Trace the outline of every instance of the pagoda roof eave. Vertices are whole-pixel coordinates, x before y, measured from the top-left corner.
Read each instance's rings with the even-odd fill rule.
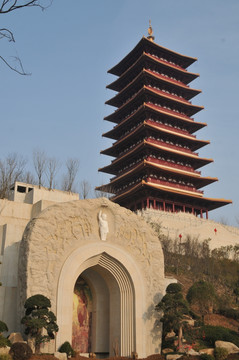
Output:
[[[119,92],[119,94],[125,90],[140,74],[144,73],[159,81],[166,83],[167,83],[167,85],[175,87],[179,89],[185,93],[185,92],[189,94],[190,93],[189,99],[190,98],[191,98],[202,92],[200,89],[196,89],[189,87],[189,86],[179,82],[171,80],[171,79],[164,76],[156,73],[148,69],[144,68],[131,82],[122,88],[118,86],[121,80],[121,78],[117,79],[105,87],[108,89]]]
[[[174,57],[183,63],[184,63],[184,68],[186,68],[196,61],[197,61],[197,58],[186,56],[168,49],[155,43],[155,42],[151,41],[144,36],[141,39],[131,51],[117,64],[111,68],[108,72],[114,75],[120,76],[123,70],[121,69],[127,68],[128,61],[137,55],[141,48],[143,49],[143,47],[144,43],[150,46],[152,46],[152,48],[157,49]]]
[[[157,193],[159,191],[163,194],[171,195],[175,197],[176,196],[177,196],[182,199],[187,200],[187,198],[190,203],[194,200],[195,202],[198,206],[202,206],[209,211],[213,210],[222,206],[224,206],[232,203],[232,201],[230,200],[222,199],[208,198],[201,196],[197,196],[190,194],[184,194],[181,192],[176,190],[159,188],[161,187],[152,183],[148,183],[144,182],[143,184],[141,183],[137,184],[133,187],[132,187],[127,191],[121,194],[112,197],[111,200],[120,204],[122,204],[124,199],[130,198],[135,192],[140,191],[140,188],[147,187],[145,188],[151,189]]]
[[[103,168],[105,169],[114,166],[129,157],[141,150],[144,146],[148,146],[157,150],[161,150],[181,156],[185,158],[189,158],[193,159],[193,161],[198,163],[199,164],[193,168],[197,169],[204,166],[209,163],[213,162],[213,159],[201,158],[196,155],[192,155],[184,152],[175,151],[174,149],[168,148],[161,146],[155,145],[155,144],[144,141],[136,146],[136,147],[132,149],[128,152],[117,158],[113,160],[111,164]],[[103,151],[100,152],[103,153]]]
[[[206,177],[205,177],[200,176],[200,174],[187,171],[181,169],[177,169],[172,166],[168,166],[154,163],[151,161],[144,160],[131,169],[130,169],[121,175],[112,180],[110,184],[114,184],[117,183],[123,179],[134,174],[135,174],[143,168],[146,167],[152,168],[156,168],[162,170],[166,172],[183,176],[186,178],[192,178],[194,179],[196,188],[198,189],[208,185],[216,181],[218,181],[218,178]]]
[[[141,132],[146,128],[159,132],[170,135],[177,138],[180,138],[189,142],[192,146],[192,150],[194,151],[206,145],[210,144],[210,141],[201,140],[189,135],[179,133],[175,131],[163,128],[158,127],[152,124],[148,123],[144,121],[144,122],[131,132],[119,140],[117,141],[111,146],[108,148],[104,150],[108,152],[107,156],[108,155],[113,156],[117,156],[117,148],[122,145],[125,141],[127,141],[133,136],[140,133]]]
[[[201,106],[192,104],[188,101],[181,99],[180,98],[159,90],[153,88],[145,85],[143,85],[141,89],[135,94],[133,98],[132,98],[124,104],[119,107],[116,111],[121,109],[129,104],[132,100],[137,98],[139,96],[144,92],[151,94],[160,98],[160,97],[167,100],[171,101],[175,104],[178,103],[188,111],[188,115],[191,116],[204,109],[204,106]],[[113,98],[109,100],[104,104],[115,106],[110,103],[115,99]]]
[[[105,102],[105,104],[113,106],[119,107],[121,103],[120,99],[128,91],[131,87],[136,86],[137,82],[138,82],[144,78],[148,78],[155,79],[159,82],[165,82],[161,78],[157,77],[150,72],[145,69],[143,69],[134,79],[121,90],[113,97]],[[194,89],[189,87],[183,89],[184,94],[184,98],[189,101],[191,99],[195,96],[201,93],[202,91],[198,89]],[[182,88],[176,84],[174,84],[177,89],[179,87],[182,91]],[[171,82],[168,86],[172,86]]]
[[[137,112],[133,114],[128,118],[119,123],[117,123],[113,129],[108,131],[107,132],[102,134],[103,137],[105,137],[117,140],[117,133],[121,131],[122,127],[129,121],[133,121],[135,115],[138,115],[144,111],[144,107],[141,107]],[[190,133],[193,133],[198,130],[208,125],[205,123],[198,122],[194,121],[186,121],[185,119],[177,119],[180,120],[184,123],[185,123],[185,120],[188,126],[189,125],[194,128]],[[154,109],[150,109],[150,111],[152,111],[158,113],[158,110]],[[168,114],[164,114],[167,116],[168,116]]]
[[[128,119],[137,112],[138,112],[141,107],[145,107],[155,110],[159,113],[161,113],[167,116],[182,120],[187,121],[191,123],[194,123],[194,120],[187,116],[181,115],[176,112],[163,108],[153,104],[147,103],[149,102],[145,102],[141,105],[140,105],[138,109],[134,113],[123,119],[124,122],[124,120]],[[117,109],[115,112],[110,114],[105,117],[104,116],[104,120],[112,122],[118,124],[123,121],[122,120],[118,120],[118,121],[115,119],[121,110],[122,109]]]

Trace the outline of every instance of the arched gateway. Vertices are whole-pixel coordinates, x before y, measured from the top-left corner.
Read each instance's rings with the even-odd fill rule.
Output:
[[[59,331],[55,341],[50,344],[50,350],[57,350],[64,341],[72,342],[74,347],[81,352],[92,352],[112,355],[116,352],[122,356],[128,356],[135,350],[141,358],[160,351],[161,331],[154,309],[164,290],[163,254],[160,243],[150,227],[139,217],[131,212],[103,198],[99,199],[76,201],[54,205],[46,209],[35,219],[28,224],[21,243],[19,262],[19,308],[18,315],[20,321],[24,301],[27,297],[40,293],[50,298],[52,303],[52,310],[56,314]]]

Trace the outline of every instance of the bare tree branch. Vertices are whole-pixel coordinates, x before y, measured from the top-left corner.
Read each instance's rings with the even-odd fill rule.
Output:
[[[36,150],[33,153],[33,162],[36,173],[37,173],[39,189],[43,184],[43,176],[46,170],[46,165],[47,161],[46,156],[44,151]]]
[[[9,13],[13,11],[27,7],[38,7],[44,10],[50,6],[51,6],[53,0],[0,0],[0,15]],[[18,56],[14,57],[15,60],[17,64],[17,66],[12,66],[4,56],[0,56],[0,61],[1,59],[4,63],[6,65],[12,70],[21,75],[30,75],[30,73],[27,73],[24,69],[21,61],[19,57]],[[1,30],[0,28],[0,40],[5,38],[6,39],[10,42],[15,42],[14,36],[13,34],[10,30],[6,28],[2,28]],[[46,5],[43,5],[45,1]]]
[[[80,196],[84,199],[86,199],[87,198],[89,194],[91,189],[91,185],[90,184],[87,180],[84,180],[80,182]]]
[[[0,30],[0,39],[5,38],[10,42],[15,42],[15,39],[13,34],[9,29],[3,28],[1,29]]]
[[[77,174],[79,169],[79,160],[77,159],[69,158],[66,162],[67,173],[65,174],[63,178],[63,182],[62,187],[64,191],[67,191],[72,192],[73,190],[73,185]]]
[[[12,185],[17,181],[21,181],[24,175],[24,169],[26,164],[26,160],[14,153],[15,154],[9,154],[4,160],[0,160],[0,198],[8,198],[11,184]]]
[[[57,173],[61,166],[61,165],[57,159],[55,158],[48,158],[47,160],[46,169],[46,173],[49,183],[49,189],[53,189],[51,188],[55,187],[54,180]]]
[[[0,14],[5,14],[10,12],[16,10],[26,7],[38,7],[44,10],[49,7],[52,3],[52,0],[48,0],[49,4],[45,6],[42,5],[40,0],[33,0],[29,1],[15,0],[14,1],[10,0],[3,0],[1,4],[0,10]]]
[[[16,61],[20,66],[20,70],[19,70],[15,67],[11,66],[1,55],[0,58],[11,70],[12,70],[21,75],[31,75],[31,73],[26,73],[24,69],[21,61],[19,57],[14,57]]]

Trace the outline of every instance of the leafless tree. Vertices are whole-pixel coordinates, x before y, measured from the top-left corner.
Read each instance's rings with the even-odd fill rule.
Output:
[[[73,187],[75,179],[79,169],[79,159],[69,158],[66,162],[67,173],[64,175],[63,180],[62,188],[64,191],[68,191],[70,192],[74,191],[74,189]]]
[[[33,164],[37,175],[39,188],[43,185],[43,177],[45,173],[46,169],[47,162],[47,158],[45,152],[40,150],[35,150],[33,153]]]
[[[10,186],[16,182],[14,181],[22,181],[24,176],[24,171],[26,163],[26,160],[14,153],[13,154],[9,154],[4,160],[0,160],[0,198],[8,198],[9,192],[10,190]]]
[[[13,11],[28,7],[38,7],[42,9],[43,10],[50,6],[53,0],[0,0],[0,15],[3,14],[7,14],[12,12]],[[29,73],[26,73],[24,69],[21,61],[19,57],[17,56],[13,57],[16,65],[11,65],[4,57],[0,55],[0,59],[12,70],[16,72],[21,75],[29,75]],[[15,41],[14,35],[9,29],[5,28],[0,28],[0,39],[4,39],[10,42],[14,43]]]
[[[46,172],[47,178],[49,182],[48,184],[49,188],[50,189],[51,189],[56,186],[54,182],[55,180],[56,175],[59,170],[61,165],[58,159],[57,159],[53,157],[52,158],[48,158],[46,164]]]
[[[85,199],[87,198],[89,194],[91,189],[91,185],[90,184],[87,180],[84,180],[80,182],[80,194],[81,198]]]
[[[37,182],[35,178],[31,172],[27,171],[22,177],[22,180],[21,181],[26,183],[29,184],[36,184]]]

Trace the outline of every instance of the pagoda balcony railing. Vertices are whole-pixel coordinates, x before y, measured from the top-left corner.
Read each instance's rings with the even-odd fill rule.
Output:
[[[166,125],[150,119],[149,120],[148,118],[147,123],[151,123],[152,125],[156,125],[158,127],[166,129],[172,131],[172,130],[178,133],[189,136],[195,138],[196,138],[196,136],[192,134],[189,134],[186,130],[182,130],[175,127],[174,126]]]
[[[158,140],[154,139],[153,139],[149,137],[145,140],[156,145],[160,145],[165,146],[169,148],[174,149],[179,151],[184,152],[198,156],[198,153],[194,152],[193,152],[189,149],[182,147],[170,144],[163,141]]]
[[[165,75],[166,74],[162,74],[156,71],[152,70],[148,68],[146,70],[162,79],[163,80],[169,80],[169,81],[181,86],[183,86],[189,88],[189,86],[180,81]]]
[[[189,117],[183,113],[172,110],[157,104],[155,104],[151,102],[149,102],[145,103],[156,108],[157,109],[159,109],[167,112],[167,113],[182,117],[188,120],[189,120],[193,121],[194,119]]]
[[[189,186],[172,183],[168,181],[161,180],[150,177],[145,177],[144,179],[145,181],[170,187],[175,189],[175,188],[188,191],[194,192],[200,194],[200,195],[204,193],[202,192],[204,191],[198,190],[194,187],[189,187]],[[119,195],[129,190],[142,181],[142,179],[138,179],[134,181],[133,181],[127,185],[124,185],[124,186],[117,189],[114,189],[114,193],[117,195]]]
[[[144,160],[165,166],[171,167],[176,169],[183,170],[201,175],[201,171],[197,171],[192,168],[174,163],[167,160],[163,160],[155,158],[151,156],[148,156],[143,159],[144,158],[142,158],[127,166],[121,171],[119,171],[117,175],[116,175],[110,179],[111,181],[116,179],[116,178],[120,177],[129,171],[131,171],[135,169],[139,164],[141,162]]]
[[[148,177],[147,179],[146,177],[146,182],[150,182],[152,183],[159,184],[167,186],[174,188],[183,189],[181,190],[191,191],[196,193],[203,194],[204,192],[200,190],[198,190],[194,187],[190,187],[185,185],[183,185],[176,183],[172,183],[168,181],[161,180],[150,177]]]
[[[161,160],[150,156],[145,159],[148,161],[150,161],[154,163],[159,164],[166,166],[172,167],[181,170],[183,170],[194,173],[201,175],[201,172],[199,171],[194,170],[194,169],[187,166],[185,166],[170,162],[166,160]]]
[[[189,105],[193,104],[191,102],[185,99],[184,98],[172,93],[165,91],[162,90],[156,87],[149,85],[148,85],[144,87],[148,88],[147,89],[155,91],[156,93],[160,95],[167,96],[172,99],[174,99],[176,100],[184,103]],[[128,103],[134,98],[135,98],[137,94],[142,90],[140,89],[137,91],[132,95],[125,100],[120,107],[123,106]]]
[[[144,53],[155,58],[158,60],[160,60],[160,62],[162,62],[168,65],[172,66],[176,68],[184,71],[185,72],[186,70],[173,62],[169,61],[168,61],[165,59],[161,57],[159,57],[156,55],[148,53]]]
[[[150,88],[155,91],[159,94],[163,95],[164,96],[169,96],[169,97],[182,102],[186,104],[192,104],[191,102],[177,95],[173,94],[169,92],[164,91],[156,87],[150,86],[152,85],[147,85],[146,88]]]

